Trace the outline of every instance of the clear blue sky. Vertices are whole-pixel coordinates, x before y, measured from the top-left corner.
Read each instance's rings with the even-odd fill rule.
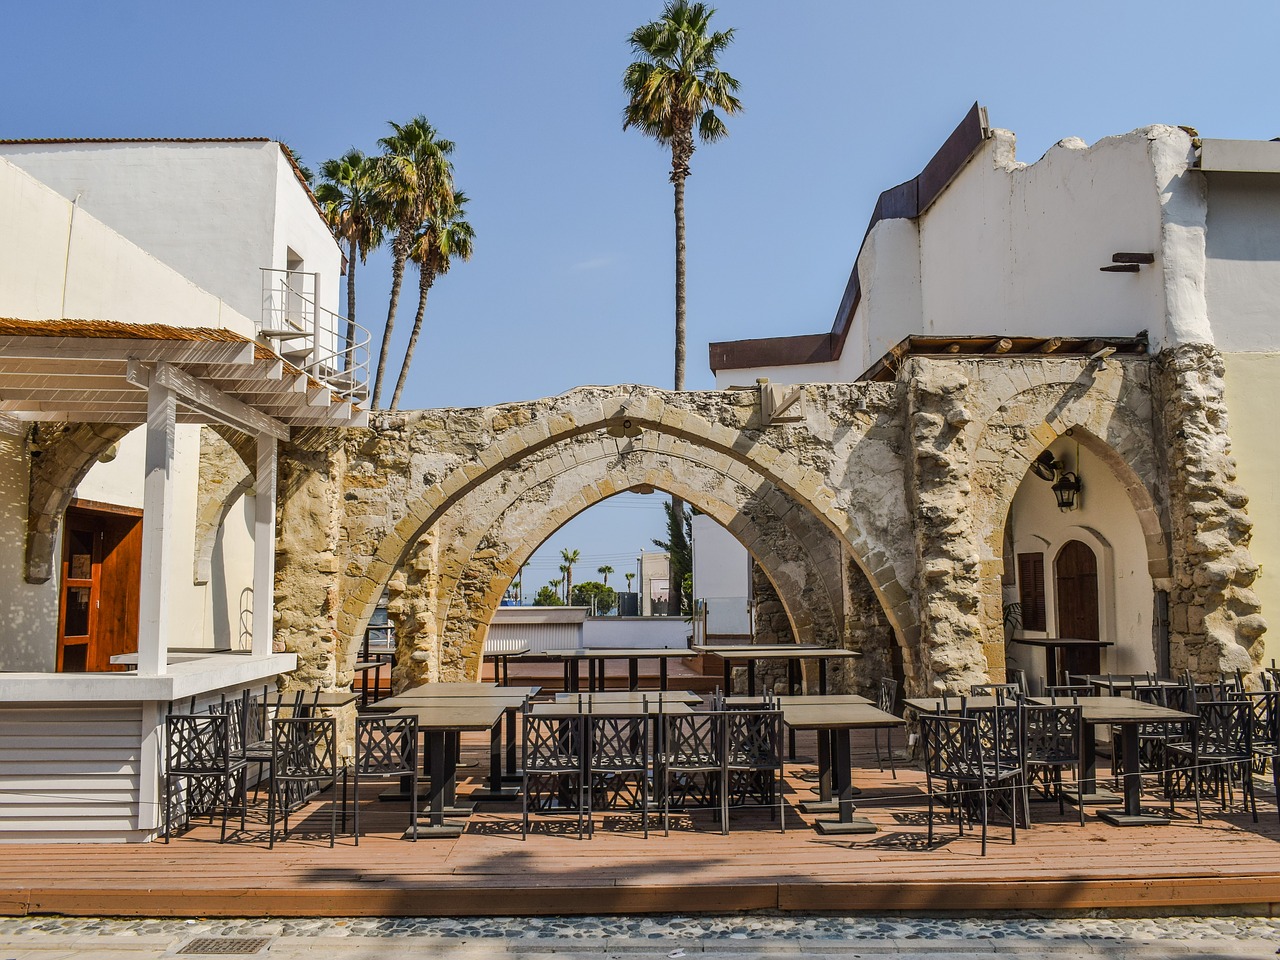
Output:
[[[437,282],[404,406],[475,405],[556,394],[581,383],[671,383],[673,236],[668,155],[637,133],[620,129],[629,30],[660,13],[661,0],[498,0],[488,3],[399,2],[67,2],[5,3],[6,53],[0,60],[0,136],[267,136],[287,141],[312,167],[354,145],[370,152],[390,121],[422,113],[457,145],[454,166],[477,232],[475,259]],[[915,175],[975,100],[987,105],[991,123],[1018,133],[1020,160],[1033,161],[1061,137],[1099,138],[1156,122],[1195,126],[1205,136],[1267,139],[1280,135],[1274,64],[1280,4],[1256,3],[858,3],[851,0],[721,0],[714,25],[738,30],[722,65],[740,80],[745,113],[729,121],[730,138],[695,153],[689,191],[689,388],[712,386],[705,345],[711,341],[827,331],[878,192]],[[547,549],[578,548],[585,558],[575,581],[607,562],[621,572],[663,527],[658,498],[630,497],[591,510],[548,541]],[[361,274],[359,311],[363,324],[380,327],[389,283],[387,259],[375,256]],[[410,289],[397,326],[406,338],[416,295]]]

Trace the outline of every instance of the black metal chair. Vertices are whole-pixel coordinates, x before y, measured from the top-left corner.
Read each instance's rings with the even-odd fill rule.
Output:
[[[898,682],[891,678],[881,678],[877,690],[877,705],[879,709],[885,712],[896,715],[896,705],[898,686]],[[892,777],[896,779],[896,767],[893,754],[891,738],[892,728],[885,728],[886,746]],[[883,763],[881,756],[879,738],[881,728],[873,728],[873,744],[875,751],[879,770],[883,773]]]
[[[1047,684],[1042,682],[1041,686],[1042,696],[1053,700],[1062,699],[1069,701],[1082,696],[1086,697],[1096,695],[1095,688],[1087,684]]]
[[[1017,701],[1022,697],[1023,691],[1020,685],[1016,683],[988,683],[971,685],[969,696],[994,696],[998,702],[1011,701]]]
[[[979,814],[982,827],[982,856],[986,854],[990,802],[989,795],[994,791],[1009,792],[1011,811],[1011,842],[1016,844],[1017,822],[1017,798],[1022,792],[1020,767],[1010,768],[995,757],[988,757],[979,717],[948,714],[921,714],[920,719],[928,801],[928,843],[933,844],[935,800],[942,799],[957,818],[960,835],[964,834],[964,820],[967,815],[971,823],[975,812]]]
[[[587,770],[587,831],[589,837],[594,835],[593,813],[597,807],[603,809],[639,806],[643,823],[643,836],[648,838],[649,796],[649,720],[647,716],[625,715],[616,716],[592,715],[587,718],[589,748]]]
[[[332,788],[335,794],[331,810],[330,847],[335,846],[338,821],[338,811],[341,807],[343,830],[346,824],[347,767],[338,763],[336,744],[336,719],[332,717],[277,717],[272,724],[272,741],[273,747],[268,808],[269,849],[275,846],[277,818],[283,821],[282,840],[287,840],[290,831],[289,818],[294,806],[316,792]],[[341,800],[336,794],[339,778],[342,782]]]
[[[1252,701],[1241,699],[1196,702],[1194,711],[1198,718],[1189,743],[1169,742],[1165,748],[1169,757],[1169,768],[1165,773],[1166,790],[1172,810],[1175,797],[1182,794],[1177,785],[1189,782],[1194,796],[1198,822],[1202,822],[1201,798],[1203,785],[1207,784],[1216,791],[1223,810],[1231,806],[1234,782],[1240,779],[1246,808],[1251,810],[1254,822],[1258,820],[1252,773],[1253,756],[1252,741],[1254,718]]]
[[[184,809],[187,821],[195,813],[206,808],[212,813],[220,805],[222,816],[220,841],[225,842],[229,808],[233,805],[233,789],[239,789],[242,831],[245,824],[245,802],[247,763],[233,748],[231,719],[225,712],[206,715],[169,715],[166,719],[164,794],[164,840],[169,843],[172,829],[175,781],[187,781]]]
[[[1265,774],[1267,765],[1270,764],[1278,814],[1280,814],[1280,741],[1280,691],[1271,689],[1258,692],[1252,692],[1246,695],[1252,706],[1253,724],[1251,745],[1253,756],[1253,771],[1257,774]]]
[[[403,778],[409,782],[410,824],[410,836],[415,842],[418,837],[418,733],[417,718],[410,716],[369,715],[356,717],[354,749],[352,767],[353,789],[353,829],[356,846],[360,836],[360,783],[365,779]]]
[[[722,832],[728,835],[730,806],[770,806],[772,820],[775,803],[781,831],[785,833],[785,812],[782,788],[783,754],[782,711],[778,709],[723,710],[721,788],[720,792]]]
[[[669,816],[673,798],[679,808],[719,806],[719,793],[724,788],[721,782],[723,723],[722,710],[683,715],[662,715],[663,735],[659,749],[655,752],[654,781],[661,802],[664,833],[669,834]]]
[[[1043,779],[1045,797],[1058,799],[1060,814],[1065,812],[1062,784],[1062,771],[1066,768],[1074,768],[1076,785],[1079,785],[1083,746],[1083,730],[1082,707],[1072,704],[1057,704],[1043,705],[1023,704],[1020,725],[1022,740],[1023,783],[1029,788],[1038,775]],[[1079,824],[1084,825],[1084,803],[1078,802]],[[1024,808],[1030,820],[1029,798],[1024,793]]]
[[[587,754],[584,717],[580,716],[564,717],[537,716],[525,709],[522,714],[523,749],[522,794],[522,840],[528,836],[530,811],[551,812],[557,809],[571,809],[577,815],[579,840],[584,835],[584,815],[587,809],[585,765]]]

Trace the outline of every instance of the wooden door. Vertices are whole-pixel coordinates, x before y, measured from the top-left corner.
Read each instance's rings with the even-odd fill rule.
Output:
[[[141,512],[122,508],[107,510],[70,506],[66,512],[57,660],[57,670],[67,672],[126,670],[128,666],[111,664],[110,657],[137,651],[141,554]]]
[[[1097,567],[1096,557],[1091,548],[1082,542],[1074,540],[1065,544],[1059,552],[1055,561],[1057,628],[1058,637],[1095,640],[1100,638]],[[1062,665],[1067,672],[1075,674],[1096,674],[1100,672],[1100,651],[1096,649],[1065,649],[1062,654]]]

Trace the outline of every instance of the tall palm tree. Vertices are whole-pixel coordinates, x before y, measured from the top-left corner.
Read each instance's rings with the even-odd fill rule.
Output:
[[[609,574],[614,572],[614,568],[608,565],[603,565],[598,568],[597,572],[602,575],[603,585],[607,586],[607,579]]]
[[[339,158],[325,161],[320,167],[320,183],[314,191],[325,216],[338,238],[348,244],[346,283],[347,304],[345,340],[346,348],[349,352],[353,343],[356,317],[356,265],[367,261],[368,254],[383,243],[383,233],[376,184],[377,165],[375,160],[353,148]]]
[[[623,85],[629,100],[624,112],[624,129],[633,126],[672,150],[671,178],[675,194],[676,262],[675,290],[676,300],[675,390],[685,389],[685,180],[690,174],[690,161],[695,148],[694,128],[702,142],[710,143],[727,136],[727,129],[718,111],[731,116],[743,108],[735,95],[739,82],[718,67],[717,57],[733,40],[734,30],[707,32],[714,10],[703,3],[686,0],[668,0],[660,19],[636,28],[628,40],[637,59],[624,72]]]
[[[412,329],[389,409],[397,410],[405,385],[423,320],[428,293],[436,278],[447,273],[454,259],[469,260],[473,251],[474,229],[464,218],[467,197],[461,191],[453,191],[447,202],[440,202],[429,207],[415,238],[408,257],[419,268],[419,302]]]
[[[563,589],[564,602],[568,605],[570,601],[569,586],[571,582],[571,569],[568,565],[562,564],[558,567],[561,573],[561,578],[556,584]]]
[[[394,232],[391,242],[392,254],[392,284],[387,318],[377,365],[371,404],[373,410],[378,406],[404,271],[421,224],[442,202],[447,203],[453,196],[452,165],[448,158],[455,144],[440,137],[424,116],[420,115],[403,125],[391,122],[392,134],[378,141],[384,152],[379,159],[379,195],[385,206],[385,222]]]
[[[572,568],[575,563],[579,562],[580,554],[579,550],[562,549],[561,556],[565,564],[561,569],[565,573],[566,581],[565,595],[566,597],[566,603],[571,603],[572,593]]]

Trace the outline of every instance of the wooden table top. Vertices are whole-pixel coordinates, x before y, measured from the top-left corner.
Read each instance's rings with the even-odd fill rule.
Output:
[[[500,721],[509,704],[502,699],[458,698],[447,700],[417,703],[403,706],[394,711],[394,716],[412,716],[417,718],[419,730],[470,731],[489,731]]]
[[[404,706],[416,706],[433,703],[444,703],[477,699],[488,701],[502,701],[511,706],[518,706],[541,690],[539,686],[502,688],[485,686],[480,689],[454,689],[439,691],[429,691],[425,685],[382,700],[376,704],[370,705],[370,709],[394,710]]]
[[[873,704],[874,700],[855,694],[829,694],[827,695],[779,695],[774,698],[780,706],[785,704],[802,705],[811,703],[846,704]],[[727,704],[734,706],[761,703],[761,697],[746,695],[735,695],[724,698]]]
[[[791,698],[789,702],[781,702],[784,723],[795,729],[860,729],[902,726],[906,721],[869,703],[837,702],[826,702],[828,697],[805,698],[804,703],[796,702],[799,698]]]
[[[1083,719],[1088,723],[1111,723],[1176,721],[1196,719],[1196,715],[1125,697],[1100,696],[1096,697],[1080,697],[1075,700],[1082,708]],[[1030,698],[1028,702],[1047,705],[1050,701],[1044,698]],[[1059,700],[1058,705],[1069,705]]]
[[[576,700],[532,704],[529,709],[530,715],[546,717],[562,717],[566,718],[576,716],[619,717],[671,715],[688,715],[694,712],[693,706],[687,703],[679,702],[650,700],[646,705],[637,701],[588,704],[585,695],[581,707]]]
[[[945,710],[950,713],[958,713],[963,706],[970,709],[987,709],[998,705],[997,697],[991,696],[970,696],[950,695],[945,698]],[[940,697],[905,698],[904,704],[922,713],[936,713],[944,710],[944,698]],[[1011,699],[999,701],[999,705],[1012,705],[1016,702]]]
[[[730,645],[708,645],[696,644],[689,648],[695,652],[712,654],[725,659],[793,659],[797,660],[814,659],[847,659],[861,657],[862,652],[839,648],[808,644]]]
[[[665,703],[685,703],[693,705],[702,703],[702,696],[691,691],[649,691],[606,691],[583,694],[584,703],[589,702],[593,704],[637,703],[660,700]],[[576,704],[579,697],[579,693],[567,692],[555,693],[555,702],[566,703],[571,702]]]
[[[690,657],[691,651],[687,648],[602,648],[554,649],[543,651],[539,655],[549,659],[668,659]]]

